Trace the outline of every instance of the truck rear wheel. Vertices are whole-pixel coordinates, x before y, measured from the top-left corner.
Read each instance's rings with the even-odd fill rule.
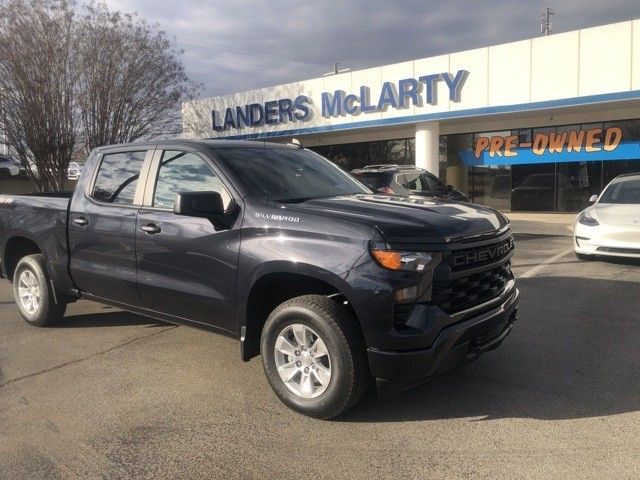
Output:
[[[366,390],[368,378],[364,343],[355,319],[341,304],[322,295],[305,295],[288,300],[279,306],[271,313],[264,326],[261,339],[261,348],[264,370],[272,388],[281,401],[294,410],[309,416],[326,419],[333,418],[340,415],[356,404]]]
[[[22,258],[16,267],[13,277],[13,287],[15,299],[22,317],[28,323],[35,326],[43,327],[54,323],[62,318],[66,309],[66,304],[61,300],[57,304],[46,268],[43,254],[34,254]]]

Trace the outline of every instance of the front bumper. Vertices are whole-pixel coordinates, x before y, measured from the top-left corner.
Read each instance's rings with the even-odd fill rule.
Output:
[[[640,259],[640,230],[636,228],[627,228],[606,226],[597,226],[593,227],[584,225],[576,222],[574,229],[574,242],[575,252],[586,255],[619,257]]]
[[[514,287],[500,304],[487,311],[442,329],[431,346],[425,349],[402,351],[393,351],[368,348],[367,352],[371,374],[378,380],[379,386],[387,382],[400,382],[407,385],[418,383],[477,358],[480,354],[498,347],[510,332],[517,315],[519,291]]]

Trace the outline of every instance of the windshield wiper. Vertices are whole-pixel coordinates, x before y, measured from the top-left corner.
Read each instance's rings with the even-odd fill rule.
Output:
[[[301,203],[312,199],[319,198],[317,197],[299,197],[297,198],[293,198],[275,199],[272,201],[279,203]]]
[[[271,200],[278,203],[301,203],[310,200],[324,199],[337,197],[342,196],[350,196],[360,194],[365,192],[346,192],[344,193],[334,194],[303,197],[293,198],[275,199]]]

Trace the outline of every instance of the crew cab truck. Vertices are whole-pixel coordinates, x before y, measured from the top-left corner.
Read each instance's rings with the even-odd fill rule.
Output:
[[[511,329],[517,315],[518,293],[510,267],[513,245],[508,219],[493,209],[467,203],[377,195],[324,158],[301,146],[224,140],[194,141],[180,140],[101,147],[91,153],[73,194],[0,195],[0,253],[2,274],[12,282],[17,305],[24,320],[35,326],[47,326],[61,319],[68,303],[85,298],[169,322],[200,327],[239,339],[244,361],[261,354],[266,376],[276,395],[290,408],[311,416],[330,419],[346,411],[358,401],[373,378],[381,392],[406,388],[470,360],[500,344]]]

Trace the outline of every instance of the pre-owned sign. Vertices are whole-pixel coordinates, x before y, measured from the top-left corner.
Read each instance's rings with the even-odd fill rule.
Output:
[[[640,157],[640,145],[636,142],[624,142],[622,129],[614,126],[604,129],[600,128],[568,130],[563,132],[537,133],[529,140],[522,140],[516,135],[504,135],[480,136],[476,138],[472,150],[459,151],[458,153],[466,165],[499,165],[544,163],[633,159]]]

